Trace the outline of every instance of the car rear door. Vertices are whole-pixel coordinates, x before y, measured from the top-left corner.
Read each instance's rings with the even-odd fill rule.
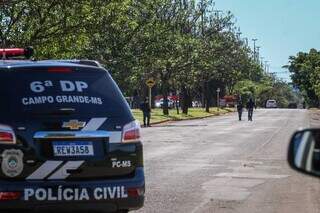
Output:
[[[9,177],[3,170],[0,174],[0,178],[7,178],[35,180],[47,180],[54,179],[73,180],[109,178],[128,176],[134,172],[136,166],[142,165],[142,146],[135,144],[121,144],[123,127],[134,120],[126,102],[119,89],[105,69],[81,66],[46,66],[24,67],[5,69],[0,72],[1,77],[0,94],[4,99],[4,103],[0,107],[0,123],[11,127],[17,136],[17,145],[11,146],[0,146],[0,152],[4,153],[7,149],[23,150],[23,172],[15,177]]]

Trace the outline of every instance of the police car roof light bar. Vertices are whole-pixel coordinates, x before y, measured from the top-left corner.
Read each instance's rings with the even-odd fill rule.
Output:
[[[34,52],[33,48],[32,47],[28,47],[24,49],[22,48],[8,48],[0,49],[0,55],[2,55],[2,59],[8,59],[10,57],[24,56],[28,59],[30,59],[32,56]]]

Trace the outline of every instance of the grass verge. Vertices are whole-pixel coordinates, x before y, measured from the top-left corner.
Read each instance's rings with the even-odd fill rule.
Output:
[[[180,109],[180,113],[178,115],[176,109],[173,109],[169,110],[169,115],[167,116],[163,115],[162,109],[152,109],[151,116],[151,124],[154,123],[162,122],[167,121],[174,121],[191,119],[204,118],[210,116],[215,116],[228,113],[228,112],[232,112],[235,110],[232,108],[222,108],[224,109],[211,108],[209,113],[205,112],[205,109],[201,108],[189,108],[188,115],[182,114]],[[133,109],[132,112],[135,118],[140,121],[143,125],[143,115],[141,110],[137,109]]]

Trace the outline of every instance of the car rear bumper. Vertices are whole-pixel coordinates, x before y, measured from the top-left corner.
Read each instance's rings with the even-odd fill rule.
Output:
[[[17,182],[5,181],[0,181],[0,192],[20,192],[21,196],[15,200],[1,200],[1,194],[0,197],[0,211],[7,210],[36,210],[40,211],[53,209],[56,211],[60,210],[67,211],[73,211],[77,210],[85,211],[89,210],[94,211],[112,212],[121,209],[128,209],[130,210],[142,208],[144,201],[144,194],[145,184],[143,167],[136,168],[134,177],[129,179],[102,180],[92,181],[21,181]]]

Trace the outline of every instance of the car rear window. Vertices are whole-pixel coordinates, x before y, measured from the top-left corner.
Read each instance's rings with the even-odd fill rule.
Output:
[[[108,73],[104,69],[88,68],[75,69],[70,72],[63,72],[69,69],[58,69],[56,73],[53,68],[24,68],[26,69],[4,70],[0,70],[0,94],[2,99],[0,109],[0,117],[17,116],[21,119],[38,113],[49,114],[62,109],[72,109],[74,114],[85,117],[112,116],[128,115],[128,107],[120,91]]]

